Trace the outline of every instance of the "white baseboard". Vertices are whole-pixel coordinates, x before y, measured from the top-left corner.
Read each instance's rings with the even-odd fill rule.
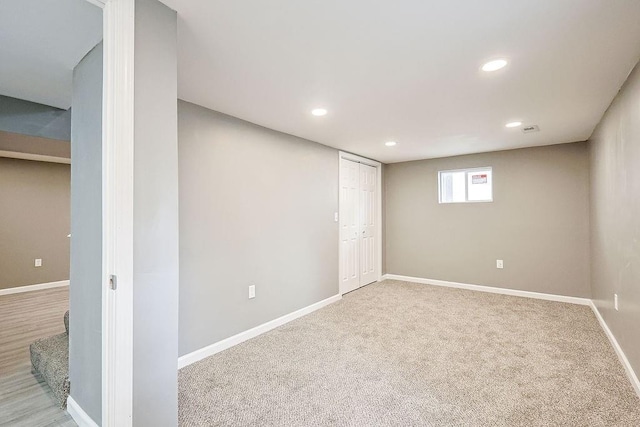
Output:
[[[98,424],[83,410],[70,395],[67,400],[67,411],[74,420],[79,427],[98,427]]]
[[[446,287],[499,294],[538,299],[583,305],[590,305],[592,300],[585,298],[575,297],[518,290],[470,284],[459,283],[440,280],[420,278],[391,274],[384,274],[383,279],[395,280]]]
[[[338,294],[331,297],[308,306],[291,313],[278,318],[210,345],[180,357],[178,360],[178,369],[182,368],[210,356],[255,337],[310,313],[342,299],[342,295]]]
[[[601,326],[608,338],[625,370],[628,377],[638,396],[640,397],[640,382],[631,365],[625,354],[613,334],[604,320],[595,304],[590,300],[590,306]]]
[[[57,163],[68,164],[72,163],[70,158],[43,155],[17,152],[7,151],[2,150],[0,153],[0,157],[14,158],[17,159],[37,161]]]
[[[22,286],[4,289],[0,289],[0,296],[18,293],[34,291],[47,289],[66,286],[69,286],[69,280],[64,280],[62,281],[52,282],[39,284]]]

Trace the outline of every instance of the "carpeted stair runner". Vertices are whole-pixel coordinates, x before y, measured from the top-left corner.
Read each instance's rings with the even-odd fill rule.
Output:
[[[70,389],[68,364],[69,346],[69,311],[64,314],[65,333],[38,340],[30,346],[31,361],[34,373],[39,373],[51,389],[57,400],[61,408],[66,408],[67,399]]]
[[[69,311],[67,310],[65,314],[63,319],[65,327],[65,329],[68,336],[69,330]]]

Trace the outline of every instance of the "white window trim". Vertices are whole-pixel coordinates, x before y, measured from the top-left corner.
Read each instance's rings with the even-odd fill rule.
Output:
[[[494,176],[492,166],[488,166],[486,167],[464,168],[458,169],[442,170],[438,171],[438,203],[446,205],[449,204],[456,204],[479,203],[490,203],[494,201],[493,194],[493,180]],[[456,173],[458,172],[465,172],[465,201],[442,202],[442,184],[441,177],[443,173]],[[491,199],[485,200],[468,200],[468,174],[471,173],[483,171],[487,171],[491,171],[491,178],[492,182],[491,187]]]

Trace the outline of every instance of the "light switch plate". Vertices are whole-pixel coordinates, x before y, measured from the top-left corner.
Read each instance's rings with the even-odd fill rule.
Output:
[[[496,260],[496,268],[501,269],[503,269],[503,260]]]
[[[41,267],[42,265],[42,259],[35,259],[35,267]]]
[[[249,288],[249,299],[255,298],[255,285],[250,285]]]

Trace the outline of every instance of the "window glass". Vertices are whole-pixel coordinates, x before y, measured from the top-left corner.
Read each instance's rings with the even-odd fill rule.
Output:
[[[485,202],[492,201],[492,170],[490,167],[482,168],[467,169],[444,171],[439,171],[439,203]]]
[[[446,172],[441,174],[441,202],[446,203],[465,202],[465,181],[466,177],[464,172]]]
[[[467,184],[468,192],[467,201],[492,201],[492,170],[483,170],[467,173]]]

